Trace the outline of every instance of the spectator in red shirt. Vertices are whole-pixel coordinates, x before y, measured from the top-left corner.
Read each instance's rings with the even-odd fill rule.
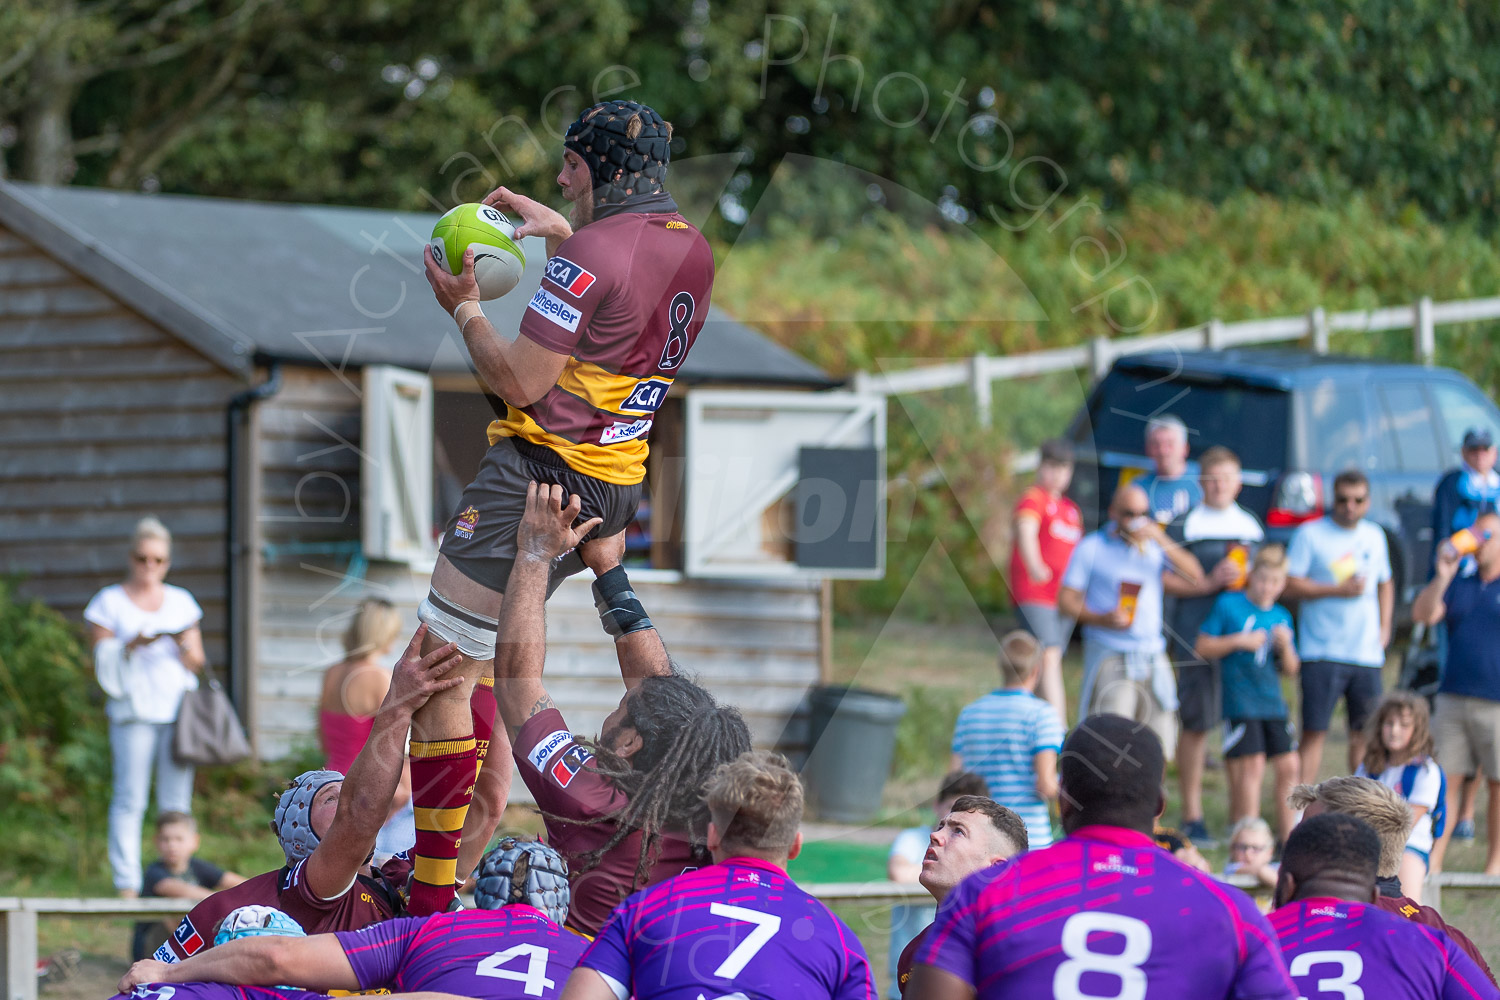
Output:
[[[1060,663],[1074,623],[1059,614],[1057,599],[1061,577],[1083,532],[1079,507],[1064,495],[1073,474],[1073,452],[1069,442],[1054,439],[1043,443],[1035,483],[1021,497],[1014,510],[1014,540],[1010,563],[1011,593],[1026,626],[1043,646],[1043,659],[1035,692],[1054,707],[1065,726],[1067,715]]]

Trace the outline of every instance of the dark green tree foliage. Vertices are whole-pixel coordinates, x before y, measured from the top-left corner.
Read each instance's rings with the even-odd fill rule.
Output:
[[[580,3],[456,0],[438,7],[410,0],[183,0],[166,6],[138,0],[16,0],[0,7],[0,138],[13,173],[53,169],[52,179],[217,194],[411,207],[454,203],[497,181],[548,192],[557,159],[556,133],[579,108],[613,92],[656,103],[680,129],[679,157],[732,151],[744,154],[749,202],[787,152],[847,162],[987,220],[1015,221],[1057,188],[1098,191],[1118,201],[1144,182],[1215,200],[1244,189],[1322,201],[1364,189],[1389,216],[1414,203],[1435,219],[1495,218],[1496,114],[1500,101],[1500,10],[1491,4],[1412,0],[1311,0],[1301,3],[1133,0],[1060,0],[1004,5],[967,0],[918,0],[909,4],[617,0]],[[63,140],[37,133],[49,101],[67,107]],[[30,155],[44,141],[60,147],[61,164]]]

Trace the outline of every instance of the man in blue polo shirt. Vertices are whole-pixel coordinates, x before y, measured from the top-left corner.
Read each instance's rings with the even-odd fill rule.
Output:
[[[1500,645],[1495,638],[1500,632],[1500,517],[1492,513],[1481,516],[1473,526],[1484,540],[1475,554],[1477,572],[1460,578],[1457,573],[1462,557],[1448,548],[1438,554],[1434,576],[1413,603],[1413,619],[1429,625],[1446,622],[1449,640],[1443,679],[1437,695],[1432,725],[1437,757],[1452,787],[1466,774],[1482,771],[1487,776],[1489,826],[1485,873],[1500,874],[1500,758]],[[1440,871],[1452,826],[1432,851],[1432,872]]]
[[[1166,536],[1160,523],[1153,518],[1146,492],[1136,485],[1118,487],[1109,510],[1112,520],[1083,539],[1075,549],[1062,579],[1058,597],[1058,610],[1081,625],[1084,639],[1084,673],[1079,715],[1118,714],[1151,727],[1170,753],[1176,746],[1178,697],[1163,631],[1163,594],[1195,594],[1203,585],[1203,570],[1196,558]]]

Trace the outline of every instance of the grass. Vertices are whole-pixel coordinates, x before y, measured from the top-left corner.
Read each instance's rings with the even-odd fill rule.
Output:
[[[886,862],[889,851],[888,845],[851,843],[835,840],[824,840],[806,843],[798,857],[790,862],[787,870],[801,884],[883,881],[886,877]]]

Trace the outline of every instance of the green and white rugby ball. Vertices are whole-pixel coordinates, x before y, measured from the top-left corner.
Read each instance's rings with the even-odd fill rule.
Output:
[[[503,296],[519,283],[525,268],[525,256],[515,235],[516,227],[501,211],[478,202],[457,206],[440,218],[433,229],[430,245],[436,261],[454,275],[462,274],[464,252],[472,246],[475,253],[474,271],[481,299],[488,300]]]

